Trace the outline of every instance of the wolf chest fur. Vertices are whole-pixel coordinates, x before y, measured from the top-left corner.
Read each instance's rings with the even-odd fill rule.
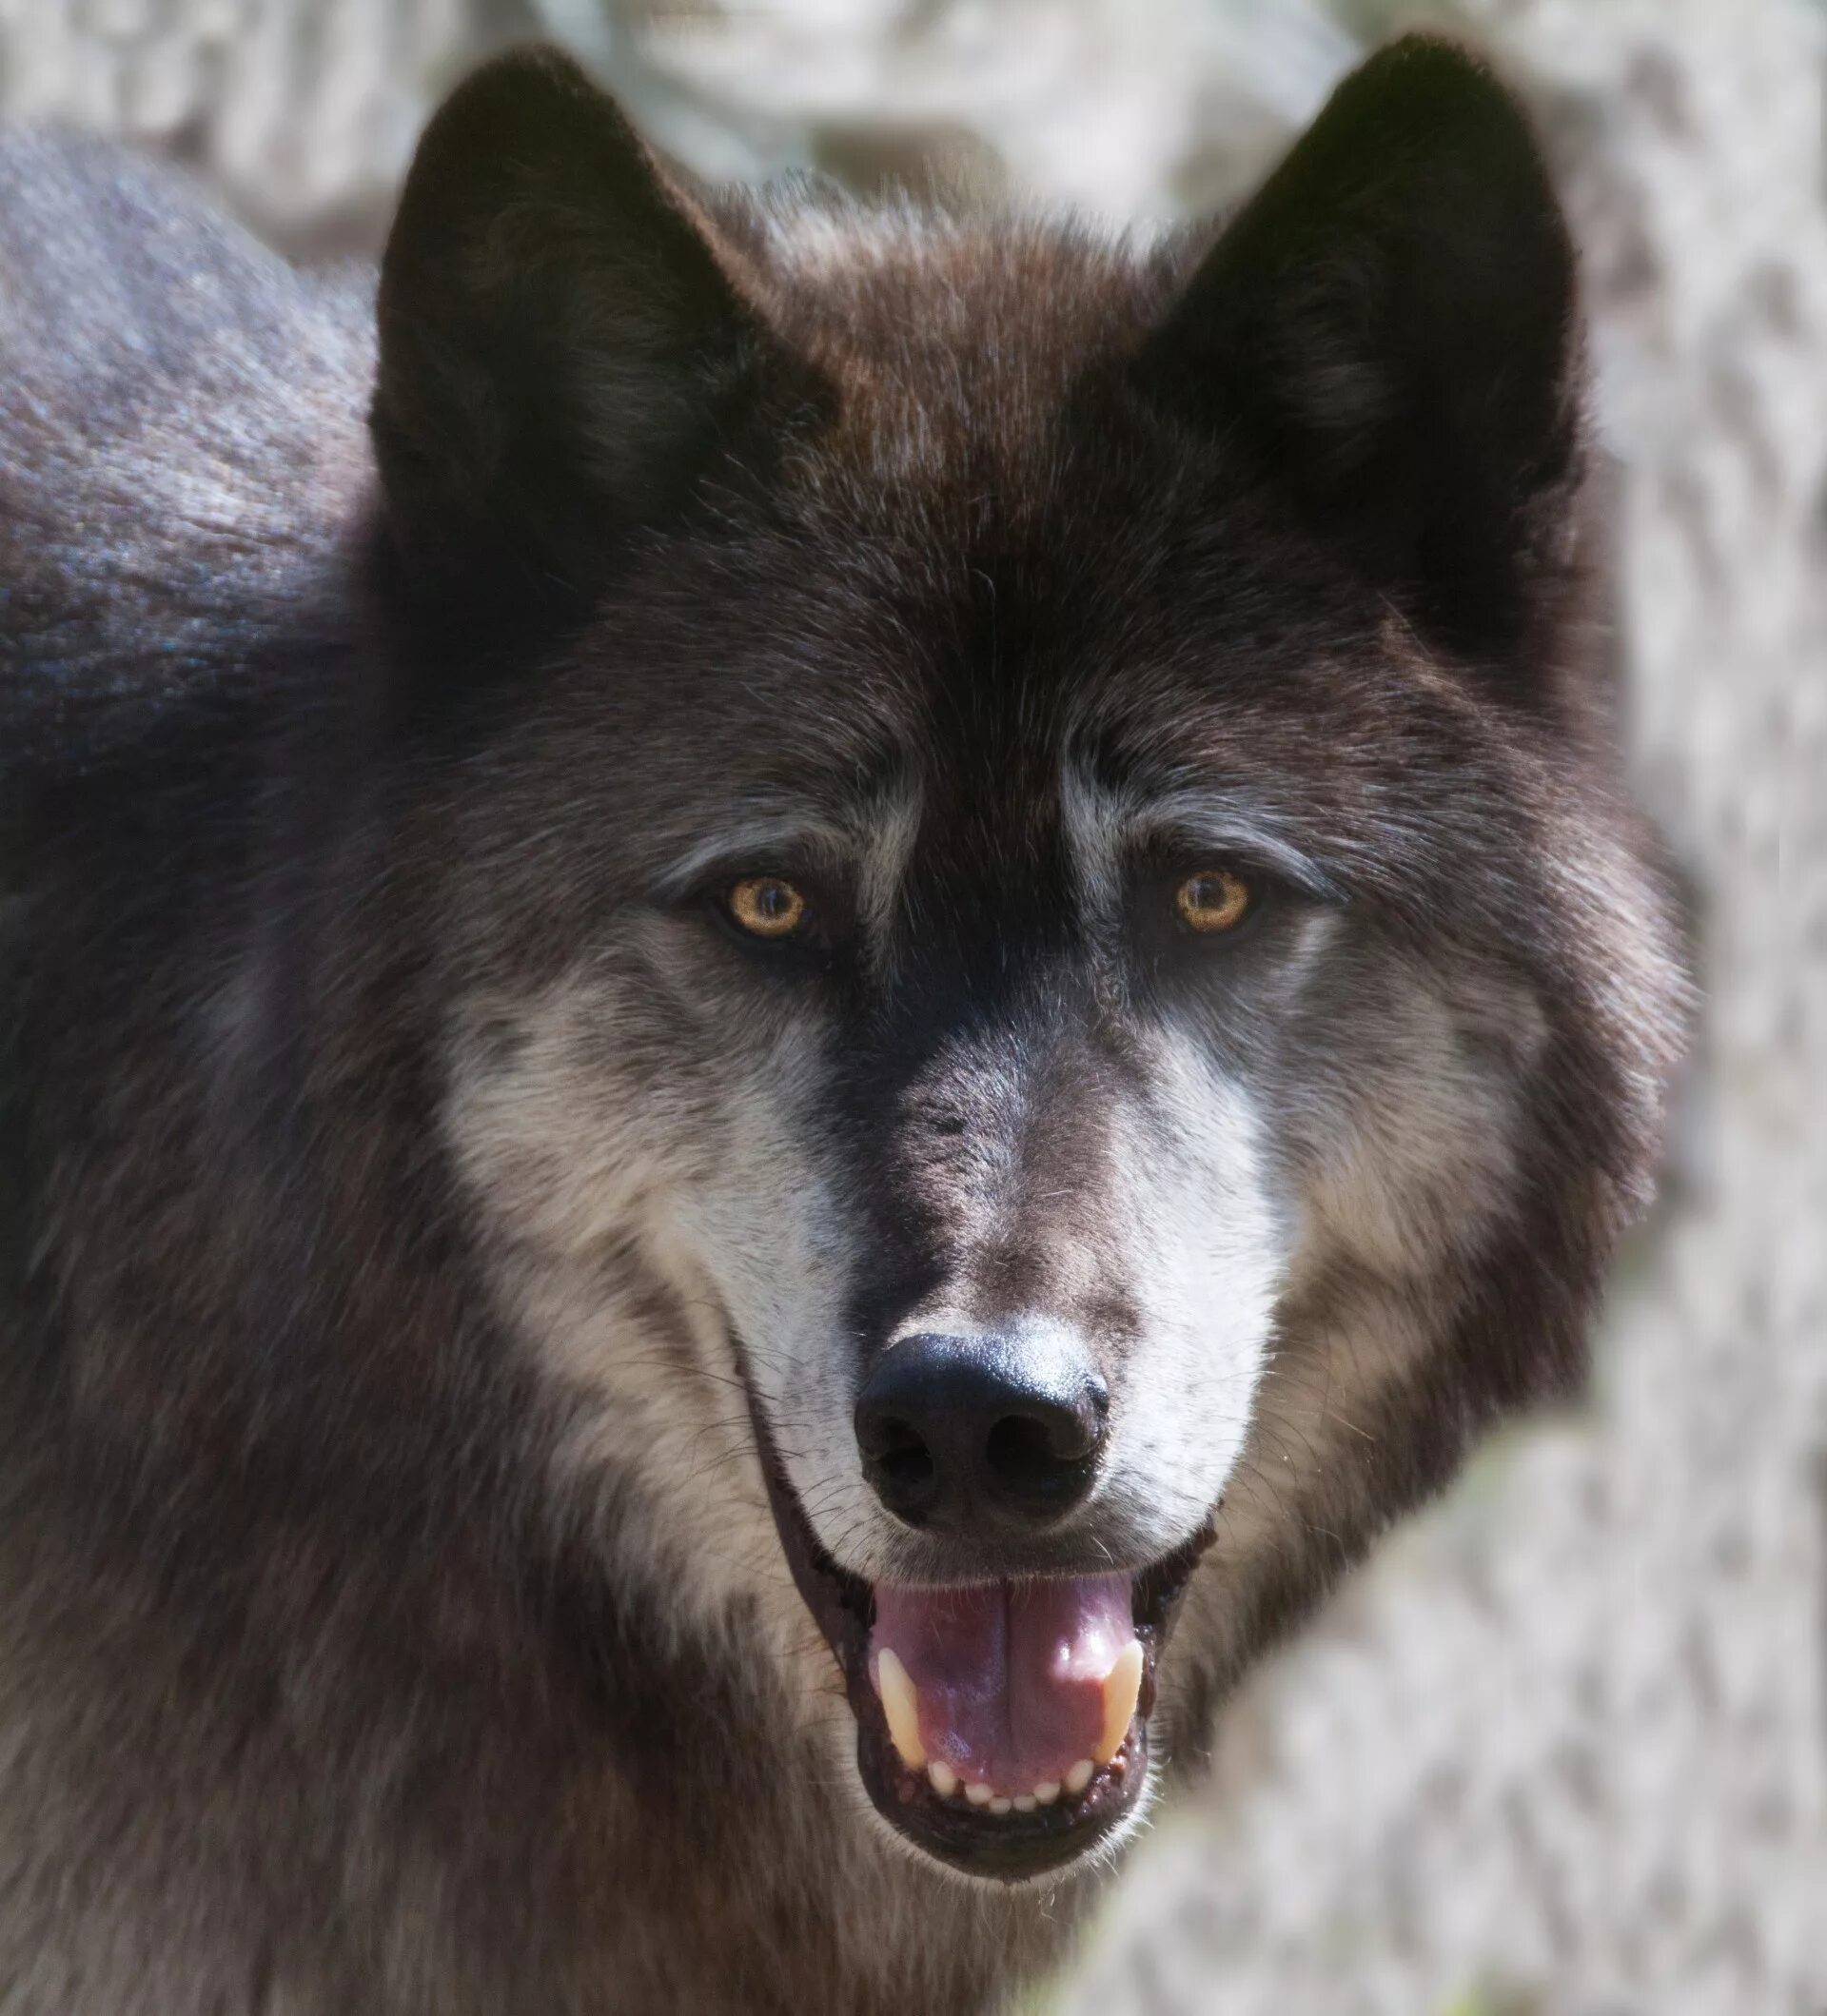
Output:
[[[1190,1769],[1237,1674],[1391,1517],[1445,1478],[1483,1422],[1576,1377],[1603,1265],[1647,1193],[1685,1008],[1680,947],[1654,841],[1621,786],[1601,651],[1573,254],[1525,118],[1474,60],[1416,39],[1373,57],[1234,218],[1147,243],[1068,223],[685,188],[563,58],[530,51],[479,72],[433,121],[408,179],[377,288],[287,269],[162,172],[76,142],[14,137],[0,149],[0,2011],[29,2013],[951,2010],[987,2006],[1056,1960],[1149,1809]]]

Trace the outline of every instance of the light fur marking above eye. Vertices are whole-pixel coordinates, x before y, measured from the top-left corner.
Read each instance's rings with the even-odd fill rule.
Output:
[[[729,914],[737,927],[750,935],[762,939],[782,940],[798,931],[807,917],[807,898],[793,883],[775,875],[756,875],[739,879],[728,891],[724,901]]]
[[[1228,870],[1213,867],[1186,877],[1175,890],[1175,907],[1185,926],[1203,935],[1222,934],[1235,929],[1249,915],[1256,897],[1250,885],[1242,877]]]

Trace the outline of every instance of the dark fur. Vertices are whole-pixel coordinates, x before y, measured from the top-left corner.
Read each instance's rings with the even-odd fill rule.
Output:
[[[914,893],[943,944],[855,1047],[844,1124],[863,1140],[956,1018],[1017,991],[1007,946],[1046,944],[1061,874],[1030,766],[1066,663],[1122,671],[1105,718],[1159,722],[1162,754],[1253,780],[1302,779],[1305,835],[1385,947],[1462,946],[1534,985],[1548,1012],[1516,1207],[1459,1284],[1434,1351],[1382,1399],[1321,1520],[1290,1504],[1287,1547],[1223,1594],[1224,1628],[1189,1651],[1178,1752],[1242,1665],[1385,1520],[1442,1480],[1490,1415],[1573,1378],[1604,1258],[1647,1190],[1681,992],[1643,832],[1620,796],[1593,658],[1571,255],[1525,129],[1496,85],[1451,51],[1411,43],[1346,86],[1322,129],[1208,255],[1204,233],[1140,256],[1055,225],[952,224],[813,278],[775,255],[766,216],[732,200],[710,221],[661,184],[605,102],[552,58],[521,58],[470,84],[426,135],[381,280],[372,457],[367,291],[296,275],[212,219],[166,176],[76,144],[11,140],[0,153],[0,659],[6,681],[4,1354],[0,1370],[0,2011],[64,2012],[963,2009],[1052,1953],[1081,1897],[975,1896],[886,1848],[789,1738],[778,1676],[674,1628],[662,1592],[604,1574],[619,1486],[555,1503],[550,1459],[575,1404],[498,1325],[480,1235],[441,1145],[442,1006],[463,988],[549,977],[635,892],[670,780],[626,776],[619,754],[668,713],[692,722],[691,765],[740,780],[791,770],[799,747],[873,776],[916,714],[953,793]],[[857,1167],[885,1259],[864,1331],[930,1271],[934,1170],[914,1141]],[[1223,734],[1185,708],[1195,688],[1223,699]],[[1051,1166],[1070,1177],[1084,1149],[1063,1127]],[[1346,1321],[1357,1283],[1313,1285]]]

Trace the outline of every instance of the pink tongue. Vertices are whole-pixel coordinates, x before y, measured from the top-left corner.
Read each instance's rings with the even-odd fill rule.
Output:
[[[870,1671],[875,1677],[875,1654],[887,1648],[898,1655],[919,1696],[919,1729],[928,1758],[944,1760],[964,1782],[981,1782],[1003,1793],[1026,1793],[1037,1783],[1062,1780],[1075,1762],[1091,1756],[1103,1732],[1103,1681],[1133,1634],[1130,1576],[1119,1575],[949,1590],[877,1584]]]

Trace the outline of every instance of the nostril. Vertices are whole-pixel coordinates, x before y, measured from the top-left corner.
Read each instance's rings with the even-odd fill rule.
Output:
[[[1011,1499],[1038,1505],[1061,1505],[1081,1496],[1089,1481],[1097,1436],[1094,1428],[1089,1431],[1071,1415],[1057,1416],[1011,1415],[993,1423],[983,1450],[987,1473]]]
[[[990,1433],[984,1456],[990,1469],[998,1479],[1018,1490],[1034,1480],[1044,1480],[1047,1473],[1056,1466],[1051,1436],[1045,1422],[1015,1415],[995,1422]]]
[[[905,1418],[865,1407],[858,1410],[856,1431],[867,1476],[885,1501],[904,1517],[914,1517],[929,1508],[937,1492],[938,1479],[935,1457],[917,1428]]]
[[[912,1503],[926,1496],[935,1480],[936,1469],[932,1454],[922,1443],[914,1442],[885,1453],[874,1459],[874,1467],[882,1483],[898,1501]]]
[[[855,1431],[865,1456],[874,1458],[884,1458],[913,1447],[924,1447],[923,1439],[911,1420],[863,1405],[857,1409]]]

